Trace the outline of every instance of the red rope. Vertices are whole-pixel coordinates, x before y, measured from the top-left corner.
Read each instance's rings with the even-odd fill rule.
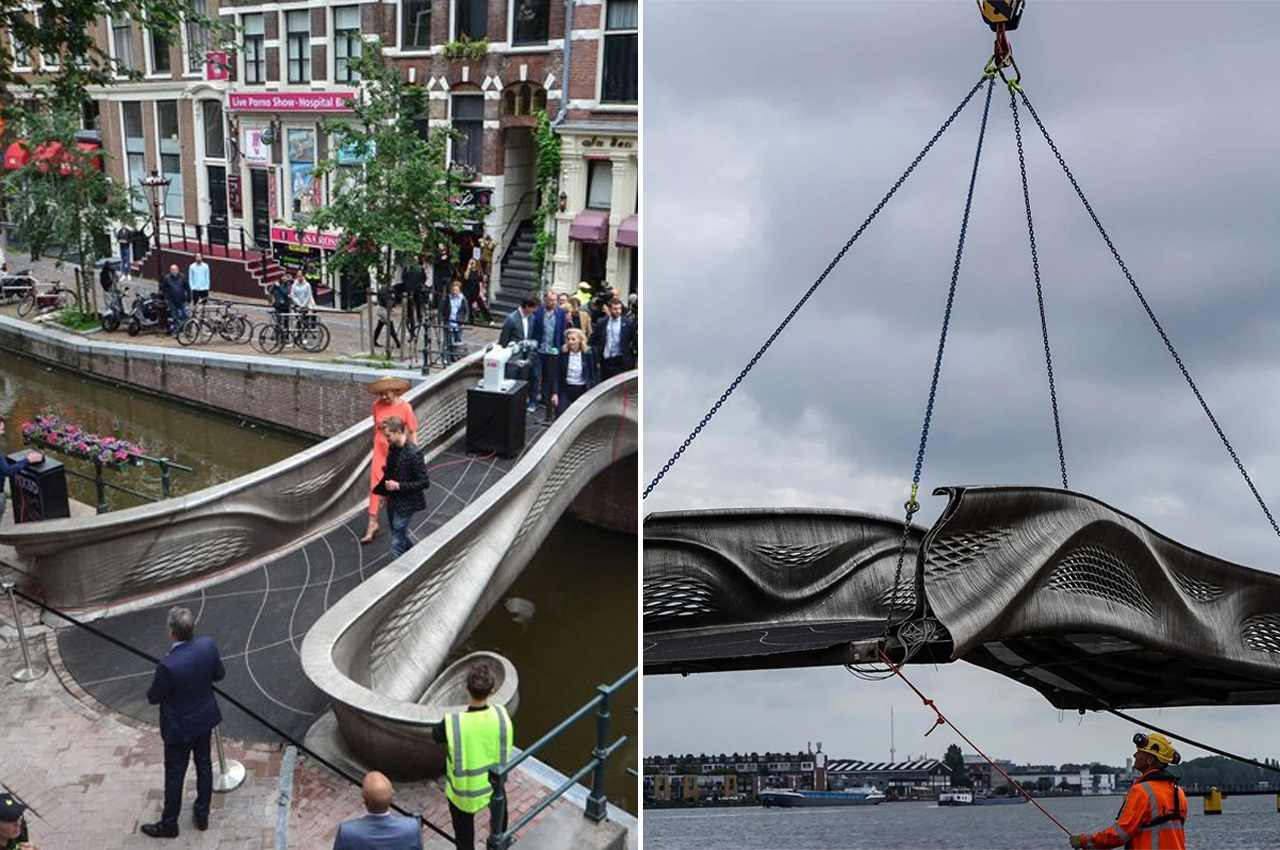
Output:
[[[936,715],[934,726],[925,734],[929,734],[939,726],[950,725],[961,738],[975,751],[990,764],[1015,788],[1060,828],[1069,835],[1073,834],[1065,826],[1049,813],[1019,784],[1014,780],[960,730],[945,717],[932,700],[926,698],[924,694],[910,682],[896,665],[885,655],[883,651],[879,651],[880,657],[898,677],[902,679],[921,699],[925,705],[935,711]]]
[[[474,461],[482,461],[490,459],[496,456],[496,452],[492,452],[484,455],[470,456],[465,458],[444,462],[428,467],[428,471],[434,471],[463,463],[468,463]]]

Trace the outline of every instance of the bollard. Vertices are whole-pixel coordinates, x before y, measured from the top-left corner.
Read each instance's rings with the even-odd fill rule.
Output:
[[[10,600],[24,662],[24,666],[12,674],[12,679],[21,682],[30,682],[40,678],[49,670],[45,664],[32,664],[29,653],[14,590],[15,584],[11,581],[7,581],[0,585],[8,595]]]
[[[1220,815],[1222,812],[1222,796],[1217,787],[1213,786],[1210,790],[1209,794],[1204,797],[1204,815]]]
[[[597,690],[601,697],[597,714],[597,746],[593,753],[595,763],[592,786],[584,810],[584,817],[595,823],[600,823],[607,815],[607,799],[605,791],[610,717],[609,700],[611,693],[605,686],[599,686]]]
[[[214,791],[222,793],[233,791],[243,783],[246,775],[245,767],[238,761],[226,759],[219,727],[215,727],[213,732],[217,755],[217,761],[213,787]]]

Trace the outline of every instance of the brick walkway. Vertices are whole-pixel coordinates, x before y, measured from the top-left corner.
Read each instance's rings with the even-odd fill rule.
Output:
[[[111,713],[82,691],[61,667],[56,641],[31,607],[19,603],[34,662],[48,660],[52,669],[33,683],[14,682],[10,675],[23,665],[8,599],[0,599],[0,758],[0,781],[39,812],[28,817],[37,850],[122,850],[144,846],[230,850],[273,850],[277,845],[283,747],[224,740],[227,756],[246,765],[246,781],[233,792],[214,795],[209,831],[200,833],[190,823],[190,805],[194,795],[194,771],[189,771],[178,840],[150,840],[138,831],[139,825],[157,819],[162,802],[163,750],[157,727]],[[331,847],[338,822],[364,813],[358,787],[304,756],[297,757],[288,822],[288,847],[309,850]],[[421,812],[430,821],[451,833],[446,798],[436,782],[399,785],[396,803],[411,812]],[[519,771],[508,785],[513,817],[518,817],[547,793],[547,787]],[[452,844],[424,827],[424,847],[449,848]],[[487,812],[478,819],[478,845],[487,837]],[[553,809],[570,805],[559,801]]]

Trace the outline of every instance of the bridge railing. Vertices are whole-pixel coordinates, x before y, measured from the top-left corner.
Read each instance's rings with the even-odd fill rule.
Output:
[[[39,585],[47,605],[72,612],[123,604],[136,597],[227,574],[323,529],[368,501],[367,481],[373,440],[369,418],[300,453],[258,471],[188,495],[91,517],[51,520],[4,530],[0,542],[13,546],[24,565]],[[424,380],[404,395],[424,423],[417,438],[427,457],[440,453],[466,421],[466,392],[482,377],[483,367],[478,355]],[[353,382],[362,383],[378,375],[371,370],[349,370]]]
[[[597,824],[607,815],[606,779],[609,757],[630,739],[625,734],[610,743],[610,699],[619,690],[637,678],[638,666],[611,684],[598,686],[597,695],[530,746],[524,749],[518,757],[498,767],[492,774],[495,788],[490,807],[490,836],[486,845],[488,850],[506,850],[514,843],[516,834],[539,814],[573,787],[589,773],[594,777],[583,815]],[[593,710],[596,714],[597,743],[591,757],[583,767],[508,827],[504,826],[507,812],[505,788],[507,776],[524,762]]]
[[[404,777],[438,776],[444,765],[444,748],[431,740],[431,728],[466,697],[445,693],[436,685],[457,646],[463,643],[519,576],[561,516],[599,474],[638,451],[637,373],[631,372],[602,383],[578,399],[495,485],[490,487],[433,534],[336,602],[309,630],[300,652],[305,673],[330,701],[345,746],[363,762]]]

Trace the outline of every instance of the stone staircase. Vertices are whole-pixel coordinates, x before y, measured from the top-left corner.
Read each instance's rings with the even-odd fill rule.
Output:
[[[536,240],[536,235],[532,220],[526,220],[518,226],[510,252],[502,262],[500,288],[491,298],[490,311],[498,322],[518,306],[526,295],[530,295],[536,299],[538,295],[538,284],[532,253]]]
[[[278,280],[286,276],[286,271],[269,252],[262,252],[256,257],[247,261],[246,266],[250,275],[264,291]]]

